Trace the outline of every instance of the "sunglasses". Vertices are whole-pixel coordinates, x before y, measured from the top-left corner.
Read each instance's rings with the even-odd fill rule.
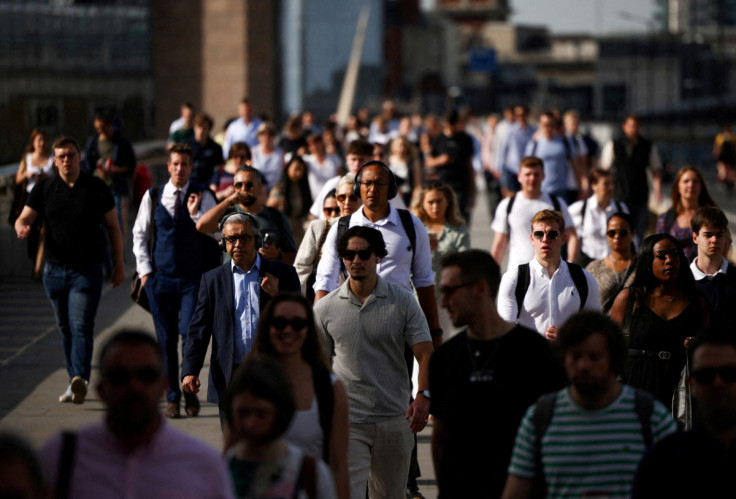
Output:
[[[630,233],[628,229],[612,230],[614,229],[606,231],[606,235],[610,238],[614,238],[617,234],[618,235],[622,238],[627,237]]]
[[[307,319],[299,317],[288,319],[282,316],[277,316],[272,318],[271,323],[272,327],[278,330],[284,330],[288,325],[295,331],[300,331],[306,328],[308,324]]]
[[[450,298],[455,292],[461,288],[475,283],[471,282],[467,282],[453,286],[441,286],[439,290],[441,297],[443,294],[446,298]]]
[[[736,366],[725,366],[727,367],[715,368],[704,368],[691,371],[690,375],[698,384],[707,385],[712,384],[715,380],[716,374],[726,383],[736,383]]]
[[[233,236],[223,236],[224,240],[234,246],[236,242],[247,243],[252,239],[254,238],[254,235],[250,234],[243,234],[245,235]]]
[[[328,207],[327,208],[323,208],[324,213],[327,215],[339,215],[340,213],[340,208],[338,207],[331,207],[333,208]]]
[[[350,202],[354,202],[358,200],[359,199],[357,195],[353,194],[348,195],[344,194],[341,194],[336,196],[336,198],[339,203],[343,203],[348,198]]]
[[[111,368],[105,373],[105,377],[112,386],[122,386],[129,383],[134,377],[143,384],[150,385],[157,381],[161,375],[161,371],[154,367],[149,366],[134,369],[116,368]]]
[[[355,259],[356,255],[362,260],[368,260],[373,253],[372,249],[366,249],[364,250],[355,251],[353,250],[345,250],[343,257],[346,260],[351,261]]]
[[[556,240],[560,235],[559,231],[554,230],[550,230],[545,233],[544,231],[534,231],[532,234],[534,238],[541,241],[544,237],[546,233],[548,240]]]
[[[254,187],[254,183],[249,181],[249,182],[242,183],[244,182],[237,182],[233,184],[234,188],[239,190],[245,187],[246,190],[250,190]]]
[[[666,261],[668,256],[674,259],[678,258],[679,254],[677,250],[675,249],[671,249],[673,250],[665,251],[660,251],[654,252],[654,257],[659,260],[662,261]]]

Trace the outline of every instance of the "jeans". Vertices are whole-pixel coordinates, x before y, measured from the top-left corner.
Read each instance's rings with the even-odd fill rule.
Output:
[[[195,282],[182,278],[169,276],[161,272],[153,272],[149,278],[144,288],[148,296],[156,333],[162,351],[165,369],[169,385],[167,389],[167,402],[178,402],[181,397],[181,381],[179,377],[179,358],[178,349],[179,335],[182,339],[182,349],[185,345],[190,322],[196,306],[200,281]]]
[[[82,376],[86,381],[90,378],[94,333],[94,322],[101,295],[103,278],[101,264],[91,264],[72,267],[46,262],[44,270],[43,281],[46,293],[52,304],[57,324],[62,337],[66,366],[70,379],[76,376]]]

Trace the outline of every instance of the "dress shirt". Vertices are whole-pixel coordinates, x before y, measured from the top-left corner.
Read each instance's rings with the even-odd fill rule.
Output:
[[[229,125],[226,131],[223,146],[223,155],[225,160],[227,160],[230,148],[235,143],[240,142],[244,142],[251,148],[256,147],[259,143],[257,137],[257,130],[261,123],[260,119],[254,118],[247,125],[242,118],[238,118]]]
[[[431,252],[429,246],[429,239],[426,229],[418,218],[412,214],[416,236],[416,244],[413,268],[411,264],[412,256],[409,239],[405,232],[398,212],[392,206],[388,216],[374,223],[365,217],[362,208],[351,215],[349,226],[367,226],[378,230],[382,233],[388,253],[377,265],[377,273],[386,280],[410,291],[413,284],[417,288],[434,286],[434,274],[432,270]],[[330,292],[339,286],[340,261],[337,251],[337,239],[338,223],[331,227],[323,247],[322,257],[318,265],[314,288],[315,292],[321,290]]]
[[[521,159],[523,158],[526,145],[532,138],[537,128],[530,125],[523,129],[516,123],[511,126],[502,146],[499,157],[501,169],[514,173],[519,173]]]
[[[698,257],[696,257],[690,265],[690,268],[695,280],[698,281],[708,278],[706,279],[712,280],[716,275],[721,274],[726,274],[728,269],[728,260],[724,257],[722,260],[722,264],[716,273],[712,274],[707,274],[700,270],[697,265]]]
[[[151,228],[151,205],[150,190],[147,190],[141,201],[133,229],[133,251],[136,258],[136,271],[141,276],[147,275],[153,271],[148,244],[148,233]],[[176,200],[176,191],[179,190],[181,203],[186,204],[187,200],[183,198],[188,190],[189,182],[180,189],[176,187],[170,181],[165,184],[162,194],[160,192],[161,204],[174,219]],[[214,207],[217,203],[210,190],[204,190],[196,216],[190,216],[195,223],[205,212]]]
[[[261,146],[259,145],[252,149],[252,165],[263,174],[266,179],[268,189],[273,188],[281,179],[284,166],[284,156],[283,151],[280,147],[276,147],[274,151],[267,154],[263,152]]]
[[[568,170],[572,168],[569,161],[564,137],[560,135],[556,135],[551,140],[543,137],[536,141],[530,140],[527,144],[524,151],[525,156],[535,156],[542,159],[544,163],[544,179],[541,187],[543,192],[548,193],[563,191],[567,189],[567,182]]]
[[[259,308],[260,284],[259,273],[261,262],[260,254],[256,254],[256,260],[247,272],[239,267],[231,260],[231,268],[233,275],[234,308],[235,308],[233,361],[236,365],[242,363],[244,357],[250,350],[256,335],[260,309]]]
[[[519,324],[536,331],[543,335],[550,325],[559,327],[571,316],[580,310],[580,298],[565,261],[561,261],[560,265],[550,279],[548,272],[535,258],[530,261],[530,284],[524,299],[520,316],[517,321],[517,308],[515,290],[518,278],[518,267],[510,268],[502,277],[497,301],[499,315],[506,321]],[[601,311],[598,285],[594,277],[589,272],[584,271],[588,287],[588,294],[584,310]]]
[[[586,200],[577,201],[569,206],[569,211],[571,216],[578,236],[582,241],[581,249],[584,254],[594,260],[605,258],[610,252],[610,248],[606,237],[607,223],[609,217],[618,211],[615,200],[611,200],[605,209],[601,209],[598,203],[596,196],[593,195]],[[630,213],[624,202],[619,202],[622,212]],[[583,221],[582,212],[583,203],[587,201],[585,213]]]
[[[315,155],[310,154],[303,156],[308,170],[308,180],[310,188],[310,192],[313,199],[317,198],[325,183],[330,179],[338,175],[340,171],[341,161],[337,156],[329,154],[325,155],[324,160],[320,163]]]

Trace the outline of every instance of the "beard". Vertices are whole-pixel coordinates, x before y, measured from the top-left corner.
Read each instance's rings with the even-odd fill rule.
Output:
[[[256,197],[254,196],[248,196],[243,200],[242,204],[247,207],[251,207],[256,201]]]

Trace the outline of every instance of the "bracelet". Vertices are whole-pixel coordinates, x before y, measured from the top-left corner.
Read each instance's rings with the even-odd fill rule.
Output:
[[[438,329],[431,330],[430,333],[431,336],[441,336],[443,335],[443,331],[442,328],[436,328]]]

